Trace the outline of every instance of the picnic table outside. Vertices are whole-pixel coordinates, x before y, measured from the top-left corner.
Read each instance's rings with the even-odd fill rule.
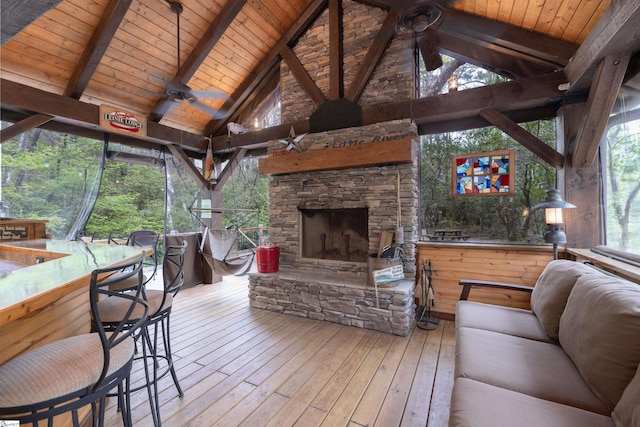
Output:
[[[462,240],[466,241],[470,236],[462,234],[462,230],[458,229],[438,229],[434,230],[434,234],[427,234],[427,237],[431,240]]]

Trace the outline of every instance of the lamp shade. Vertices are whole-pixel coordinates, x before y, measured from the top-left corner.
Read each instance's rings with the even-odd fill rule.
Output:
[[[557,189],[552,189],[547,191],[547,195],[545,199],[540,203],[534,206],[533,210],[553,208],[561,209],[566,208],[576,208],[576,206],[563,200],[560,193]]]

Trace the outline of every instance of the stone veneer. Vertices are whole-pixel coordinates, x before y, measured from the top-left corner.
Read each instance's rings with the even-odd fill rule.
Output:
[[[409,335],[415,316],[415,305],[413,299],[413,280],[404,280],[394,287],[376,289],[363,283],[351,283],[341,280],[334,275],[307,274],[296,271],[281,270],[276,274],[250,274],[250,306],[292,315],[327,321],[344,325],[376,330],[403,336]]]
[[[270,274],[249,274],[250,306],[401,335],[408,334],[415,318],[414,287],[416,272],[416,256],[418,193],[418,175],[417,162],[401,164],[280,175],[269,177],[269,241],[280,248],[280,272]],[[378,289],[376,302],[376,290],[366,282],[369,270],[367,262],[355,262],[302,258],[300,247],[300,209],[368,208],[368,226],[369,254],[377,253],[382,231],[394,231],[397,225],[398,199],[398,174],[400,179],[401,224],[404,228],[405,240],[401,246],[404,254],[402,260],[405,279],[394,287]],[[417,134],[414,125],[407,121],[400,121],[307,135],[301,142],[303,150],[312,145],[333,144],[337,146],[353,144],[375,144],[374,140],[381,136],[411,136],[416,154]]]
[[[408,335],[415,318],[414,290],[416,271],[416,248],[414,242],[418,235],[418,165],[411,163],[271,176],[269,180],[269,235],[271,243],[280,248],[280,270],[275,274],[249,274],[250,305],[254,307],[402,335]],[[366,262],[355,262],[302,258],[300,247],[300,209],[368,208],[369,254],[377,253],[382,231],[395,231],[397,223],[398,201],[398,174],[400,179],[401,224],[404,228],[403,263],[405,279],[396,286],[377,290],[367,283],[368,267]],[[413,98],[414,59],[410,38],[401,36],[394,38],[358,101],[361,106]],[[344,81],[346,90],[354,78],[386,14],[384,10],[348,0],[343,1],[344,18]],[[299,142],[302,151],[375,143],[388,138],[412,138],[414,158],[418,156],[418,140],[416,126],[409,119],[360,127],[308,134]],[[329,87],[329,68],[328,57],[329,35],[328,12],[324,11],[292,49],[318,87],[327,95]],[[316,108],[283,61],[281,65],[281,101],[283,122],[292,122],[309,116]],[[283,149],[281,142],[273,141],[269,144],[269,154]]]

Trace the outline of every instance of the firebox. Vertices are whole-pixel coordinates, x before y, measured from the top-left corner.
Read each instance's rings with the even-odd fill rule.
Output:
[[[301,256],[305,258],[358,262],[366,262],[368,249],[368,208],[345,208],[343,209],[300,209],[301,223],[301,234],[300,238]]]

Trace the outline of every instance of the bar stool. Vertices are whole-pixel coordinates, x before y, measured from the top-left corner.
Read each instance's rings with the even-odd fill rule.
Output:
[[[165,251],[163,273],[164,290],[145,290],[146,297],[149,305],[149,315],[142,329],[142,356],[135,359],[142,361],[145,373],[145,383],[131,389],[132,392],[147,387],[152,416],[155,426],[161,426],[161,420],[157,382],[170,372],[179,396],[183,397],[183,392],[179,384],[172,357],[170,342],[170,315],[174,296],[180,291],[184,281],[184,258],[187,242],[183,241],[181,246],[168,246]],[[106,327],[119,321],[123,308],[121,303],[116,300],[112,301],[108,299],[101,301],[98,305],[102,320]],[[166,368],[159,373],[159,366],[160,360],[165,360]],[[162,347],[158,346],[159,331],[162,335]]]
[[[103,324],[98,306],[100,298],[118,300],[124,309],[123,316],[110,332],[99,325],[95,332],[67,338],[42,346],[17,356],[0,366],[0,420],[18,420],[20,425],[31,424],[35,427],[42,420],[48,420],[48,425],[55,425],[54,418],[70,411],[74,427],[80,425],[78,409],[91,405],[93,426],[103,426],[106,397],[110,391],[117,387],[118,405],[121,409],[124,426],[131,426],[129,391],[129,379],[134,356],[134,336],[141,330],[147,318],[148,310],[142,286],[142,266],[144,252],[134,260],[114,267],[98,269],[92,272],[89,291],[91,315],[97,325]],[[125,294],[109,290],[109,286],[116,281],[137,277],[138,287]],[[119,271],[126,267],[127,274],[114,277],[112,273]]]
[[[147,277],[145,274],[145,283],[152,279],[155,275],[157,270],[157,248],[159,237],[157,233],[151,230],[137,230],[130,233],[127,240],[127,245],[142,248],[151,248],[153,253],[145,258],[145,266],[152,268],[152,273]]]

